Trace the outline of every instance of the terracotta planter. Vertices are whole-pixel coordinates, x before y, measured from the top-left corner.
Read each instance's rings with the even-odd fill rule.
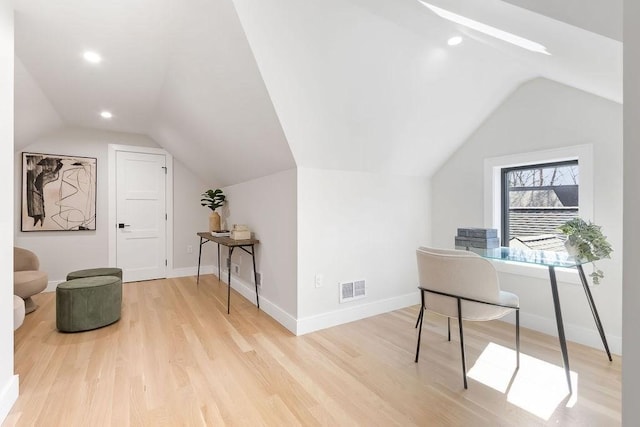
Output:
[[[210,214],[209,219],[209,231],[220,231],[221,229],[221,220],[220,215],[216,212],[215,211]]]

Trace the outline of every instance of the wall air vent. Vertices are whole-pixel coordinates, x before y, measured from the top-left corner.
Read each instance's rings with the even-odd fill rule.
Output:
[[[340,303],[346,302],[366,297],[366,284],[364,279],[360,280],[347,282],[343,282],[339,284],[340,296]]]

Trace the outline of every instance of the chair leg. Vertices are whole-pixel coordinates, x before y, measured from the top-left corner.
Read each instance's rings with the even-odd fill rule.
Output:
[[[517,362],[516,369],[519,369],[520,365],[520,341],[519,320],[519,309],[516,309],[516,346]]]
[[[450,321],[450,317],[447,318],[448,330],[448,341],[451,341],[451,332]]]
[[[458,317],[459,326],[460,340],[461,353],[462,365],[463,374],[464,388],[466,389],[468,388],[466,370],[466,364],[464,344],[463,331],[463,322],[461,312],[461,299],[459,298],[457,299]]]
[[[419,318],[419,331],[417,343],[415,359],[414,362],[417,363],[419,355],[421,339],[422,326],[424,314],[425,304],[425,300],[424,291],[421,290],[421,306]]]
[[[39,306],[35,303],[31,297],[24,299],[25,305],[25,314],[29,314],[36,310]]]
[[[422,306],[419,312],[418,316],[416,320],[416,323],[414,328],[417,328],[420,321],[423,315],[424,309]]]

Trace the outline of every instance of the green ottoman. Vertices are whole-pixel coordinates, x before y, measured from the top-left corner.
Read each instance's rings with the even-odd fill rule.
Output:
[[[74,271],[67,275],[66,280],[71,280],[80,278],[100,276],[114,276],[119,277],[122,281],[122,269],[118,268],[93,268],[89,269]]]
[[[59,284],[56,289],[56,323],[58,331],[67,332],[73,332],[84,331],[99,328],[113,323],[120,320],[122,300],[122,282],[120,278],[115,276],[97,276],[70,280]]]

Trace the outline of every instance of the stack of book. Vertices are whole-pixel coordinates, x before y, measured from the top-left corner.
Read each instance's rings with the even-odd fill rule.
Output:
[[[251,232],[246,225],[242,225],[234,224],[230,237],[235,240],[244,240],[251,239]]]
[[[457,232],[457,236],[455,236],[455,247],[462,247],[485,248],[487,249],[499,247],[499,239],[497,236],[497,229],[475,228],[458,228]]]
[[[217,231],[211,231],[210,234],[216,237],[226,237],[230,236],[231,232],[228,230],[221,230]]]

